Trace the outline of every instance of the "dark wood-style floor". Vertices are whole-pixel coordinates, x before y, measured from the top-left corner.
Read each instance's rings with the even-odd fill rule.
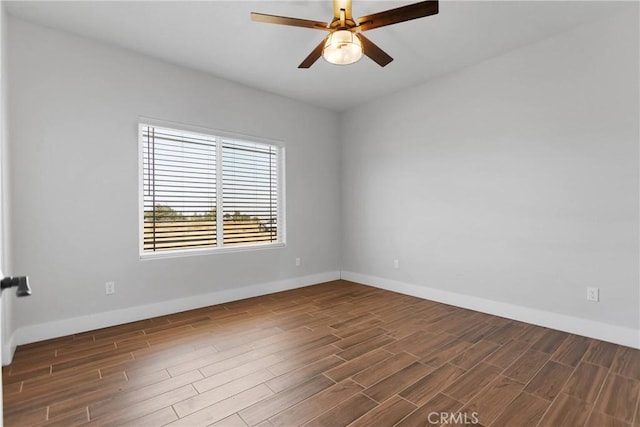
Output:
[[[343,281],[338,281],[152,319],[18,347],[13,363],[3,371],[5,426],[59,425],[214,426],[418,426],[473,422],[486,426],[640,426],[640,351],[633,349]]]

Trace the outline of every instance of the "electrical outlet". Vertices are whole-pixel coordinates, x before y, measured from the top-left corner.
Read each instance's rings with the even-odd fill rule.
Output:
[[[295,257],[295,264],[296,266],[300,266],[301,264],[301,258],[297,257],[296,259]]]
[[[106,282],[105,287],[105,294],[110,295],[115,293],[115,282],[111,281],[110,282]]]
[[[393,263],[394,269],[399,269],[400,267],[399,261],[398,259],[394,259]]]
[[[589,301],[598,302],[599,300],[599,288],[593,287],[588,287],[587,290],[587,300]]]

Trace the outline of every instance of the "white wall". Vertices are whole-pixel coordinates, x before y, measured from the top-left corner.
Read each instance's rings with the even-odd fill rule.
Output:
[[[84,329],[150,315],[281,288],[304,285],[339,277],[339,185],[337,117],[334,113],[155,60],[121,49],[41,27],[10,17],[9,65],[12,78],[10,95],[12,164],[12,197],[13,269],[30,276],[33,296],[15,301],[15,324],[18,343],[45,338],[77,328]],[[284,141],[286,146],[287,248],[141,261],[138,255],[138,186],[137,127],[139,115]],[[106,297],[103,284],[110,280],[116,281],[116,294]],[[238,288],[267,284],[252,290],[237,293]],[[302,266],[295,267],[295,257],[302,257]]]
[[[626,344],[640,346],[639,215],[639,60],[638,5],[631,4],[626,13],[584,26],[353,110],[342,119],[342,134],[351,136],[342,143],[343,277],[350,278],[428,296],[439,295],[456,303],[507,313],[538,313],[524,318],[544,323],[575,331],[594,325],[622,332]],[[601,303],[586,301],[586,286],[600,287]],[[400,259],[400,269],[393,269],[393,259]]]
[[[7,17],[4,3],[0,2],[0,280],[10,271],[8,264],[8,252],[6,248],[9,235],[8,231],[6,214],[8,194],[7,190],[8,186],[8,162],[7,158],[8,150],[8,126],[7,101],[8,79],[6,53],[7,49]],[[11,343],[11,334],[9,329],[11,325],[11,311],[12,297],[7,291],[7,295],[0,295],[0,362],[10,361],[14,348]],[[0,427],[3,423],[2,387],[0,387]],[[0,382],[2,382],[2,373],[0,369]],[[6,315],[10,319],[3,319]]]

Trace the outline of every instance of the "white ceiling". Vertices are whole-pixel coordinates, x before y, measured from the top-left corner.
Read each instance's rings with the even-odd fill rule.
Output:
[[[440,1],[440,14],[369,31],[366,35],[396,60],[383,69],[367,58],[351,66],[330,65],[320,58],[311,69],[301,70],[296,67],[320,41],[325,33],[317,30],[251,22],[250,11],[324,21],[332,18],[332,0],[312,1],[264,1],[208,1],[72,2],[66,1],[26,2],[5,2],[10,14],[30,21],[110,43],[246,85],[341,112],[367,101],[417,84],[545,38],[579,25],[622,10],[630,3],[605,1]],[[387,1],[353,0],[353,15],[360,16],[412,3],[412,1]]]

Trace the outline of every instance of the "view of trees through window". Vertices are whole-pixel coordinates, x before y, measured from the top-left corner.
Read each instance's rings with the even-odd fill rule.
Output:
[[[267,144],[234,140],[164,128],[141,126],[142,171],[143,185],[143,252],[151,252],[197,248],[265,244],[279,241],[277,225],[278,211],[278,147]],[[218,230],[218,222],[222,222],[222,229]],[[222,209],[220,216],[217,209]]]

